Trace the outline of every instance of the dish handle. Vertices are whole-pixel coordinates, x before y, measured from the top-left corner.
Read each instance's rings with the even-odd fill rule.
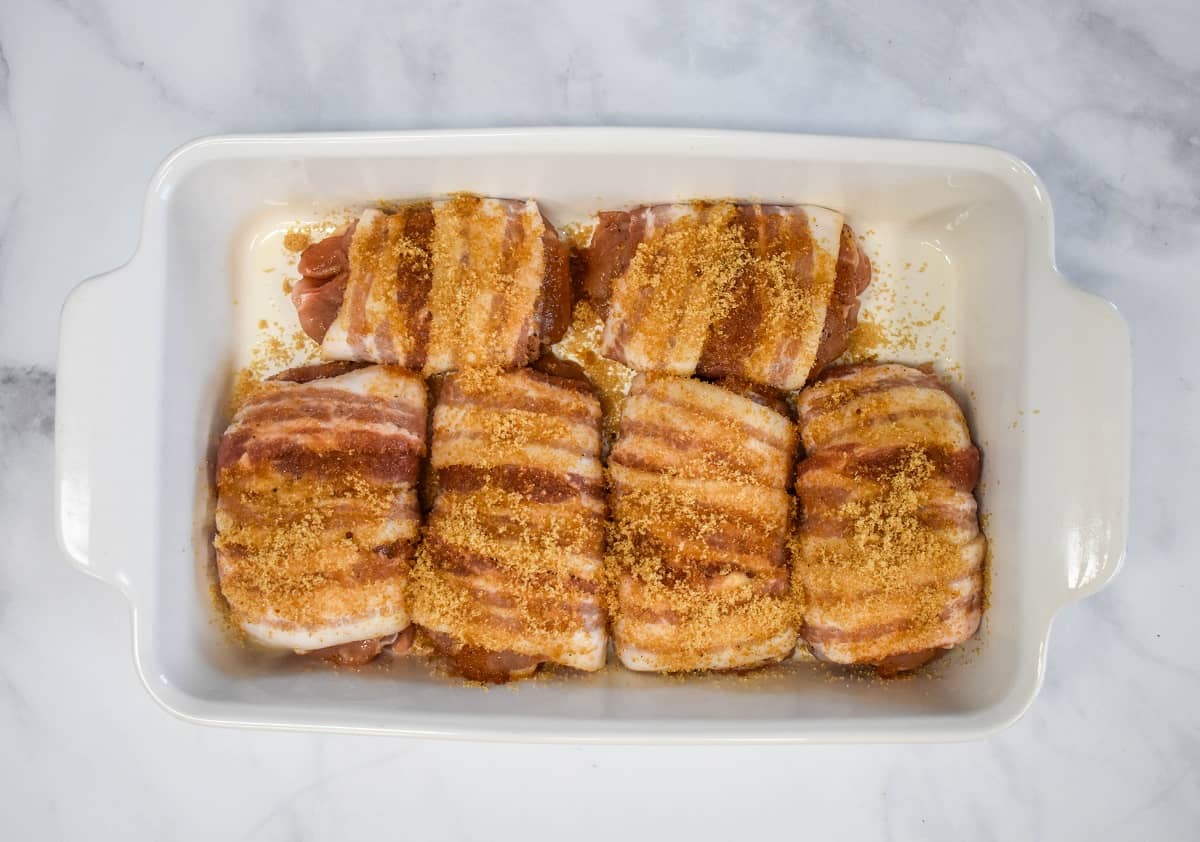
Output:
[[[1054,304],[1031,316],[1036,335],[1046,339],[1031,363],[1031,408],[1037,415],[1026,415],[1027,423],[1054,425],[1040,437],[1044,470],[1038,470],[1038,487],[1028,488],[1029,499],[1038,503],[1034,518],[1042,518],[1055,537],[1057,557],[1065,559],[1063,589],[1054,608],[1096,593],[1114,578],[1124,559],[1127,541],[1130,469],[1132,379],[1129,331],[1124,320],[1112,303],[1078,289],[1056,272]]]
[[[128,512],[139,511],[134,499],[152,492],[145,480],[157,456],[152,442],[132,439],[145,429],[147,406],[141,405],[155,392],[160,359],[148,359],[143,349],[157,347],[148,334],[154,327],[143,315],[153,311],[147,299],[145,278],[133,261],[122,267],[79,284],[69,295],[61,311],[55,409],[55,485],[58,541],[66,555],[78,568],[131,594],[131,575],[127,561],[139,556],[133,544],[154,532],[150,524],[130,523]]]

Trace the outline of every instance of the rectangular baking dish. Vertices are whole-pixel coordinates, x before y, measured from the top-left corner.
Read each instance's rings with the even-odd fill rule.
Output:
[[[1042,681],[1050,623],[1061,606],[1101,589],[1117,573],[1126,544],[1130,434],[1131,364],[1127,328],[1112,306],[1071,286],[1054,267],[1051,207],[1043,184],[1026,164],[993,148],[941,143],[696,130],[578,128],[219,137],[191,142],[164,161],[148,187],[140,246],[127,265],[78,286],[62,313],[56,427],[58,525],[62,548],[78,568],[118,587],[132,603],[136,668],[149,691],[165,708],[190,721],[227,725],[470,738],[595,742],[947,741],[986,735],[1014,721],[1030,705]],[[902,272],[911,287],[907,295],[936,316],[909,315],[923,337],[884,356],[909,362],[935,361],[968,405],[968,417],[985,457],[980,497],[991,548],[991,600],[979,638],[923,676],[894,682],[855,681],[802,663],[754,678],[665,679],[611,668],[600,675],[529,682],[491,692],[429,676],[420,664],[350,673],[282,665],[229,643],[213,613],[206,570],[211,530],[210,454],[222,428],[233,371],[246,358],[247,326],[257,318],[253,259],[264,233],[337,207],[459,191],[537,198],[559,225],[598,209],[707,196],[819,204],[843,210],[867,241],[882,278]]]

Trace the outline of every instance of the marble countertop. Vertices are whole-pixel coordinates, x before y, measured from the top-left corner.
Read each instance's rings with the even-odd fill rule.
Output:
[[[365,838],[614,838],[643,835],[915,839],[1195,839],[1200,832],[1200,533],[1187,526],[1198,500],[1200,397],[1191,364],[1200,352],[1200,7],[1192,0],[1131,4],[1113,0],[963,4],[703,3],[634,2],[561,3],[340,4],[336,15],[314,2],[166,4],[134,0],[7,0],[0,7],[0,821],[4,838],[253,839]],[[54,544],[50,488],[58,308],[74,283],[125,261],[136,245],[143,190],[157,161],[179,143],[208,133],[536,124],[682,125],[968,140],[999,146],[1028,160],[1044,177],[1056,205],[1058,265],[1079,284],[1116,302],[1131,326],[1135,353],[1133,517],[1126,569],[1109,590],[1065,609],[1054,626],[1045,688],[1025,718],[990,741],[951,745],[748,748],[648,748],[497,745],[209,729],[180,722],[158,708],[139,684],[130,658],[130,613],[118,592],[72,571]]]

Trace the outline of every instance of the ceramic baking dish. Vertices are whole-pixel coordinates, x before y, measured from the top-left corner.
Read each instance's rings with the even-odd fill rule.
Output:
[[[125,266],[79,285],[62,311],[56,427],[59,538],[76,566],[120,588],[133,606],[134,658],[146,688],[165,708],[191,721],[218,724],[490,739],[655,742],[948,740],[982,736],[1013,722],[1031,703],[1043,678],[1050,625],[1058,609],[1103,587],[1118,570],[1126,543],[1130,433],[1130,351],[1126,327],[1112,306],[1071,286],[1054,267],[1052,212],[1043,184],[1026,164],[995,149],[941,143],[690,130],[610,129],[508,129],[498,130],[235,137],[200,139],[168,157],[149,184],[139,249]],[[207,570],[211,524],[210,456],[225,421],[226,395],[266,299],[283,320],[278,274],[267,293],[255,255],[290,222],[381,199],[460,192],[537,198],[558,225],[599,209],[700,196],[815,203],[843,209],[866,240],[879,271],[865,309],[918,330],[883,356],[936,363],[963,399],[985,459],[980,500],[992,549],[990,605],[979,638],[916,679],[888,682],[854,680],[804,663],[748,678],[666,679],[614,669],[588,677],[540,680],[489,691],[430,676],[420,663],[351,673],[299,667],[229,643],[214,617]]]

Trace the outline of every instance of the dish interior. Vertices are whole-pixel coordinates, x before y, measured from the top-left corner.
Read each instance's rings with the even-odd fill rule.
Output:
[[[166,247],[142,270],[148,296],[163,295],[161,413],[154,481],[156,565],[142,580],[152,592],[139,598],[138,651],[144,678],[158,697],[181,713],[204,719],[426,733],[471,731],[528,736],[583,733],[602,720],[609,734],[669,738],[672,733],[759,737],[971,731],[1016,716],[1035,692],[1041,639],[1021,639],[1044,629],[1042,601],[1027,599],[1046,579],[1022,547],[1023,419],[1036,408],[1024,403],[1029,203],[1001,154],[969,166],[881,163],[797,155],[783,143],[743,152],[664,149],[660,155],[586,148],[550,154],[530,146],[485,143],[371,144],[265,155],[251,144],[182,155],[167,166],[148,199],[148,220],[160,215]],[[291,338],[297,323],[282,286],[296,259],[283,248],[283,234],[298,223],[319,222],[378,201],[456,192],[536,198],[559,228],[601,209],[703,197],[819,204],[843,210],[863,240],[877,271],[863,302],[866,319],[881,325],[891,341],[874,349],[879,359],[934,364],[962,401],[984,460],[979,500],[991,549],[990,603],[980,635],[913,678],[885,682],[800,661],[748,675],[668,678],[630,673],[614,666],[597,675],[554,675],[490,691],[432,674],[419,662],[339,672],[230,643],[210,594],[211,456],[228,417],[227,402],[236,370],[251,360],[264,331]]]

